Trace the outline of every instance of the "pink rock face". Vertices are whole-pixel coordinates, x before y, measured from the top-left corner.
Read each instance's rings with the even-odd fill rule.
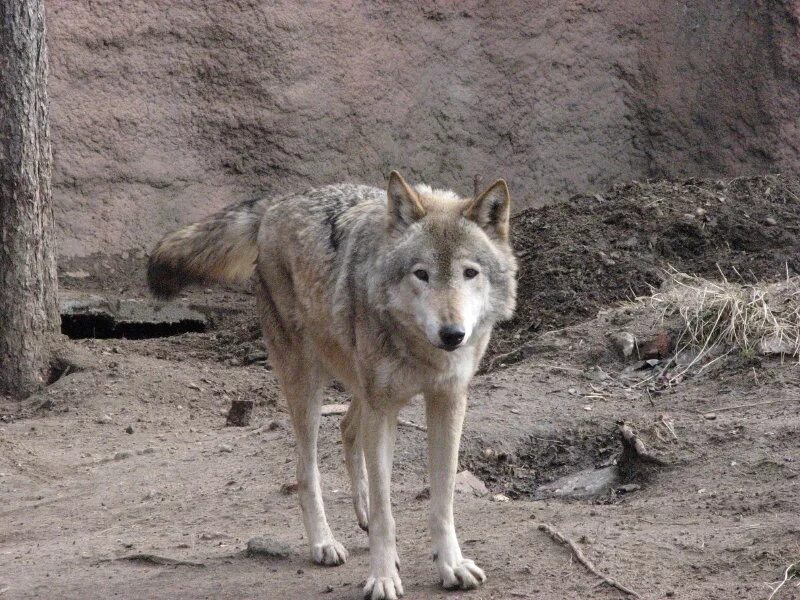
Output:
[[[621,2],[438,2],[425,9],[416,4],[389,2],[292,2],[140,0],[136,2],[52,2],[48,3],[51,111],[55,161],[54,185],[62,255],[67,256],[148,248],[164,231],[247,195],[282,193],[346,179],[382,185],[389,170],[396,167],[411,180],[425,180],[470,195],[473,174],[508,179],[517,208],[540,204],[581,191],[600,190],[619,180],[661,176],[726,176],[767,171],[798,172],[797,119],[800,50],[794,4]]]

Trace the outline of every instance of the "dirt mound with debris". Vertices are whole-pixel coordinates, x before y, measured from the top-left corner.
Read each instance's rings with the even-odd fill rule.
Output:
[[[592,318],[600,308],[649,292],[662,281],[664,271],[669,265],[681,271],[717,279],[723,276],[735,281],[775,280],[800,273],[800,182],[774,175],[721,181],[689,179],[682,182],[633,182],[615,186],[605,194],[581,195],[553,205],[524,211],[513,218],[514,245],[519,261],[519,302],[516,317],[497,331],[488,354],[495,355],[510,351],[542,331],[560,328]]]

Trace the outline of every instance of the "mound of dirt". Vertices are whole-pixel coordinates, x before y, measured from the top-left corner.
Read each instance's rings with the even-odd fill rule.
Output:
[[[593,317],[600,308],[645,293],[661,283],[663,270],[670,265],[681,271],[713,278],[725,277],[737,281],[773,280],[800,273],[800,182],[775,175],[720,181],[689,179],[682,182],[634,182],[617,185],[604,194],[576,196],[564,202],[524,211],[513,218],[514,247],[519,259],[519,302],[515,318],[497,330],[489,354],[494,356],[511,350],[540,332],[564,327]]]

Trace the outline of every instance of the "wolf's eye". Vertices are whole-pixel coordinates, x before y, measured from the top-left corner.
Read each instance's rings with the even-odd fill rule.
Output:
[[[471,279],[477,276],[479,272],[475,269],[471,268],[468,268],[464,270],[464,277],[467,279]]]
[[[429,279],[429,275],[427,271],[423,269],[418,269],[413,272],[414,276],[421,280],[422,281],[427,282]]]

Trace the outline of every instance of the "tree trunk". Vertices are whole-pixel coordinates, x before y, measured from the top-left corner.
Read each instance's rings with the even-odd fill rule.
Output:
[[[48,383],[51,341],[59,326],[55,256],[55,237],[51,196],[51,152],[48,117],[47,86],[48,67],[43,0],[0,0],[0,393],[25,396]]]

